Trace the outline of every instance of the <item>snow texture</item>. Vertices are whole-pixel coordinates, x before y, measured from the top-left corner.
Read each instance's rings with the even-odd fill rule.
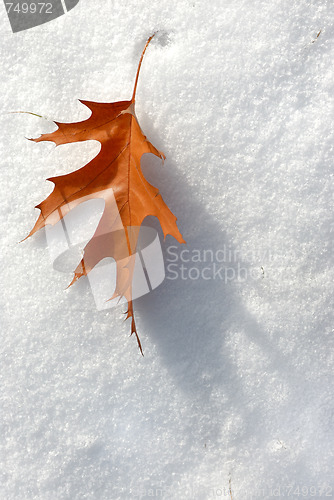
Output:
[[[334,495],[333,375],[334,369],[333,275],[334,3],[324,0],[171,0],[167,2],[82,0],[71,12],[39,27],[12,34],[3,4],[1,20],[1,202],[1,438],[0,497],[7,500],[110,500],[139,498],[210,499],[327,498]],[[137,92],[136,112],[144,133],[168,157],[163,167],[156,158],[144,157],[141,164],[148,180],[158,187],[176,217],[187,244],[180,246],[170,237],[162,241],[167,277],[158,288],[135,302],[136,323],[146,356],[142,357],[123,314],[124,307],[97,311],[86,277],[66,290],[73,275],[53,269],[44,230],[19,244],[33,226],[39,211],[34,208],[53,188],[46,178],[76,170],[96,154],[100,146],[94,142],[65,145],[56,149],[51,142],[36,144],[24,139],[54,130],[54,123],[28,114],[7,114],[13,111],[29,111],[60,121],[79,121],[90,115],[77,99],[105,102],[130,99],[137,65],[144,42],[153,31],[160,30],[145,54]]]

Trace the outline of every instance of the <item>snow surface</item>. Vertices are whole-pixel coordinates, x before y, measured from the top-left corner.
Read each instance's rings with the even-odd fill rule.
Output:
[[[3,5],[1,23],[1,199],[1,468],[0,498],[10,500],[169,498],[230,499],[229,483],[234,500],[282,498],[327,498],[334,495],[334,395],[333,267],[334,3],[326,0],[232,0],[106,1],[81,0],[71,12],[45,25],[13,35]],[[177,219],[187,245],[181,247],[169,236],[163,243],[167,277],[157,290],[136,300],[135,315],[145,357],[141,356],[120,308],[97,311],[86,278],[65,290],[73,275],[53,270],[44,230],[19,244],[31,229],[39,212],[33,208],[53,189],[45,178],[78,169],[98,152],[98,143],[66,145],[56,149],[52,143],[35,144],[24,139],[55,129],[52,123],[33,116],[6,112],[24,110],[62,121],[79,121],[90,114],[76,99],[108,102],[130,98],[138,59],[146,39],[154,30],[160,30],[145,54],[137,93],[136,112],[143,129],[152,142],[167,155],[165,165],[147,156],[141,161],[146,178],[158,187]],[[173,275],[166,267],[177,257]],[[224,271],[214,279],[214,265]],[[196,255],[199,261],[181,262]],[[211,252],[214,261],[204,262]]]

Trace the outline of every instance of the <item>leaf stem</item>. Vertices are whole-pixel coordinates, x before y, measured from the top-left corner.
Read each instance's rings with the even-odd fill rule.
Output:
[[[139,74],[143,58],[146,50],[150,42],[154,36],[155,36],[156,32],[149,37],[142,52],[139,62],[136,75],[135,81],[134,88],[131,100],[133,102],[135,102],[135,96],[138,82]]]

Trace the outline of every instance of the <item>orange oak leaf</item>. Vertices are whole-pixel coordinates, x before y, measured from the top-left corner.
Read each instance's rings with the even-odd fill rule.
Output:
[[[74,272],[74,277],[69,286],[82,276],[88,274],[104,257],[112,257],[116,263],[116,285],[114,295],[110,298],[123,297],[127,300],[126,318],[131,318],[131,335],[135,333],[141,353],[143,353],[135,323],[132,296],[132,282],[139,229],[146,216],[154,216],[158,218],[165,236],[170,233],[179,243],[185,243],[177,227],[175,217],[163,200],[158,190],[144,178],[140,164],[143,153],[152,153],[163,160],[165,156],[150,143],[142,132],[135,114],[135,97],[140,69],[145,51],[154,34],[147,41],[140,59],[131,100],[109,103],[102,103],[86,101],[80,101],[92,111],[90,117],[84,121],[73,123],[64,123],[54,122],[58,127],[56,131],[42,135],[36,139],[30,139],[36,142],[51,141],[58,145],[95,139],[101,143],[101,148],[96,157],[80,169],[68,174],[46,179],[54,183],[54,188],[51,194],[37,206],[41,212],[28,237],[48,224],[54,225],[59,221],[71,210],[84,201],[95,198],[103,198],[105,202],[104,211],[94,234],[85,247],[81,261]]]

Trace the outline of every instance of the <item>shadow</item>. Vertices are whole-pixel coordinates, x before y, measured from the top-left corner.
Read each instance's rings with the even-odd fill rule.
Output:
[[[186,440],[203,439],[203,445],[214,448],[215,443],[226,443],[227,451],[221,450],[222,456],[235,458],[226,466],[232,474],[239,464],[233,462],[237,456],[246,461],[250,447],[263,448],[275,438],[280,425],[267,423],[280,405],[289,412],[288,405],[302,385],[289,355],[285,356],[279,346],[280,331],[271,332],[263,327],[248,310],[244,301],[244,288],[260,287],[265,278],[261,273],[262,262],[249,262],[242,257],[223,221],[213,217],[201,202],[194,186],[190,186],[177,166],[169,158],[164,166],[151,155],[145,155],[141,166],[146,179],[159,189],[164,200],[178,219],[178,226],[187,244],[181,246],[169,235],[164,242],[159,222],[156,218],[146,218],[145,223],[159,232],[166,269],[166,278],[158,288],[134,301],[135,318],[144,353],[143,361],[138,350],[131,366],[143,370],[150,379],[150,368],[158,356],[159,370],[164,367],[172,383],[184,396],[181,409],[184,427],[181,437]],[[120,314],[116,310],[96,311],[87,279],[83,279],[69,289],[69,302],[78,301],[81,322],[89,332],[94,323],[106,326],[109,315]],[[175,483],[191,470],[194,464],[188,457],[192,448],[185,446],[177,463],[164,464],[160,469],[164,476],[173,473]],[[149,405],[155,396],[151,391],[146,398],[146,387],[141,386],[131,403],[141,409],[144,415],[151,415]],[[267,398],[277,380],[281,380],[290,390],[288,398],[268,404]],[[85,337],[85,350],[89,353],[89,346],[98,344],[99,340],[111,336],[109,331],[103,329]],[[128,476],[132,476],[133,462],[138,458],[135,450],[122,465],[128,468]],[[78,454],[81,470],[89,470],[91,458]],[[240,361],[240,345],[252,345],[260,353],[261,361],[244,347]],[[145,127],[153,131],[152,143],[161,148],[153,127]],[[116,407],[111,398],[107,404],[108,413]],[[159,473],[150,478],[150,485],[159,480]],[[257,268],[257,280],[250,272]],[[120,383],[119,394],[126,393]],[[130,325],[127,321],[125,330],[130,333]],[[248,377],[247,369],[250,365],[253,369]],[[100,451],[92,449],[92,456]],[[68,468],[72,475],[73,463]],[[294,456],[286,461],[293,463]],[[112,348],[106,356],[112,355]],[[162,414],[166,410],[163,403]],[[156,423],[152,416],[152,426]]]
[[[183,392],[182,413],[188,439],[202,440],[203,451],[207,445],[214,448],[217,440],[226,444],[223,469],[233,475],[238,473],[238,461],[232,451],[230,463],[228,449],[237,451],[237,456],[243,456],[251,468],[254,449],[268,449],[269,460],[273,460],[271,472],[275,469],[281,474],[286,465],[294,463],[296,457],[277,453],[277,448],[285,450],[280,440],[286,437],[286,427],[275,416],[279,413],[284,422],[293,419],[293,402],[300,397],[300,388],[305,385],[302,374],[297,371],[291,355],[282,351],[288,326],[282,329],[276,324],[274,331],[259,323],[252,313],[248,311],[243,298],[243,289],[261,288],[267,277],[261,274],[260,267],[266,263],[247,263],[240,256],[222,222],[211,216],[198,198],[195,188],[186,183],[175,165],[168,162],[168,168],[163,170],[150,161],[145,161],[144,174],[151,184],[162,186],[161,194],[171,209],[178,217],[178,226],[187,244],[180,245],[167,235],[165,243],[157,220],[150,219],[150,224],[160,232],[166,268],[166,279],[157,289],[135,301],[134,308],[137,325],[144,352],[144,363],[148,368],[159,356],[159,365],[165,368],[178,393]],[[198,269],[203,269],[203,264],[210,266],[211,262],[184,262],[188,267],[186,278],[168,279],[168,266],[171,246],[179,258],[183,250],[188,249],[190,254],[203,255],[206,250],[228,249],[226,261],[217,264],[229,272],[213,279],[189,279],[189,266]],[[192,466],[185,455],[175,471],[175,480],[190,472]],[[250,283],[252,265],[259,268],[259,278]],[[156,346],[156,351],[150,353],[147,338]]]
[[[254,279],[252,266],[240,255],[222,221],[214,218],[199,201],[195,188],[186,183],[185,178],[172,161],[168,159],[164,166],[152,155],[144,155],[142,163],[143,174],[148,181],[159,189],[164,200],[178,219],[178,226],[187,244],[181,245],[169,235],[164,242],[159,221],[153,217],[145,219],[144,224],[156,228],[160,237],[166,270],[166,278],[158,288],[134,301],[134,308],[139,336],[142,342],[145,356],[150,359],[151,355],[145,347],[145,335],[155,344],[163,362],[176,385],[204,402],[209,399],[216,386],[224,385],[226,396],[232,401],[236,393],[242,394],[243,390],[235,363],[231,358],[232,335],[239,331],[266,352],[271,360],[269,369],[274,372],[283,364],[290,365],[266,333],[244,306],[242,298],[242,289],[251,279],[256,287],[263,277],[261,273],[262,262],[256,263],[257,279]],[[82,279],[68,290],[69,296],[80,297],[80,306],[75,310],[87,314],[94,311],[94,315],[106,319],[112,310],[97,312],[87,279]],[[159,148],[163,149],[158,132],[145,114],[143,118],[144,130],[151,130],[149,139]],[[46,247],[45,232],[41,231],[35,235],[35,246]]]
[[[254,267],[242,258],[238,249],[234,246],[222,221],[214,219],[200,202],[194,188],[186,184],[176,166],[168,162],[168,166],[162,168],[153,160],[145,158],[143,172],[148,181],[159,188],[164,199],[178,219],[178,226],[187,244],[181,245],[168,235],[165,242],[158,221],[152,218],[146,219],[145,223],[157,229],[162,243],[166,272],[165,280],[156,290],[134,301],[134,308],[145,357],[152,358],[145,344],[145,336],[150,338],[156,346],[160,357],[177,386],[205,404],[216,387],[223,384],[229,401],[238,401],[236,394],[242,395],[243,391],[236,364],[231,358],[231,345],[235,332],[241,332],[247,336],[250,342],[257,344],[270,360],[267,370],[275,373],[283,363],[293,370],[289,362],[276,346],[278,337],[273,341],[243,304],[242,289],[245,285],[257,287],[264,278],[261,269],[262,262],[256,263]],[[242,403],[239,409],[243,414]]]

